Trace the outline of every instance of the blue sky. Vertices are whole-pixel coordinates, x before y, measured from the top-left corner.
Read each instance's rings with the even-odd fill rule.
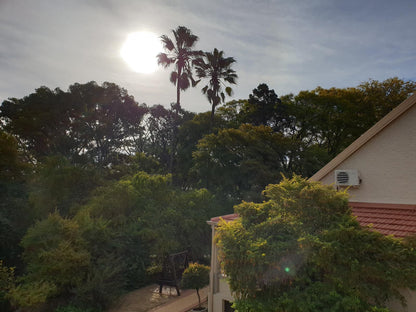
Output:
[[[114,82],[127,89],[139,103],[168,105],[175,100],[175,88],[169,81],[170,70],[161,69],[152,75],[132,72],[119,55],[121,46],[128,33],[144,30],[170,35],[170,30],[180,25],[188,26],[200,39],[196,48],[209,51],[215,47],[224,51],[225,56],[233,56],[237,61],[235,68],[239,76],[238,83],[234,88],[234,99],[246,98],[258,84],[265,82],[280,95],[313,89],[320,85],[325,88],[355,86],[371,78],[381,80],[395,76],[407,80],[416,80],[416,33],[414,29],[414,14],[416,10],[416,1],[412,0],[343,0],[222,0],[185,0],[181,1],[169,0],[0,0],[0,102],[9,97],[22,97],[29,94],[42,85],[67,90],[68,86],[76,82],[83,83],[94,80],[100,83],[107,81]],[[197,112],[210,110],[210,106],[198,87],[182,94],[182,107]]]

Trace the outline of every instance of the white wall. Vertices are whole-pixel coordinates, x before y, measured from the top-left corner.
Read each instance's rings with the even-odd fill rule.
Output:
[[[225,278],[220,278],[219,283],[219,292],[213,295],[213,312],[222,312],[223,310],[223,301],[226,300],[233,302],[233,298],[228,285]]]
[[[351,196],[350,200],[357,202],[387,203],[398,204],[416,204],[416,106],[413,106],[408,112],[397,119],[358,150],[343,162],[336,169],[358,169],[362,182],[358,188],[351,188],[349,192]],[[320,180],[326,184],[330,184],[335,183],[334,170]]]
[[[218,248],[214,242],[215,230],[215,224],[211,224],[212,230],[211,262],[210,283],[208,298],[208,308],[209,312],[223,312],[223,301],[226,300],[233,302],[233,298],[229,287],[225,278],[221,274],[221,270],[220,265],[218,259]]]

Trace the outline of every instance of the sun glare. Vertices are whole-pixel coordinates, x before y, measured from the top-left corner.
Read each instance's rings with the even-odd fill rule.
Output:
[[[156,56],[162,51],[162,45],[160,39],[156,34],[149,32],[137,32],[129,34],[120,51],[121,56],[133,71],[141,73],[151,73],[155,72],[158,68]]]

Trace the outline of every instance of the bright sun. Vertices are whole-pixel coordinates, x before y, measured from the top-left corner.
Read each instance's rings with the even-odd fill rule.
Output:
[[[162,51],[162,45],[160,39],[156,34],[149,32],[137,32],[129,34],[122,47],[120,53],[125,62],[129,65],[131,69],[137,72],[142,73],[152,73],[156,71],[158,67],[156,56]]]

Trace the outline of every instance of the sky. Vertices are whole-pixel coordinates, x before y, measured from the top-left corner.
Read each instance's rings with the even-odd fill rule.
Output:
[[[414,14],[416,10],[416,1],[410,0],[181,0],[0,0],[0,101],[13,97],[21,98],[32,93],[41,86],[66,90],[71,84],[95,81],[100,84],[106,81],[113,82],[126,89],[137,101],[148,105],[161,104],[167,107],[176,100],[175,86],[168,81],[171,70],[162,68],[151,74],[134,73],[120,56],[121,46],[129,33],[140,31],[149,31],[159,35],[167,35],[172,38],[172,30],[179,26],[187,26],[199,39],[196,48],[206,51],[223,50],[226,57],[230,56],[236,59],[235,68],[239,78],[232,97],[226,99],[245,99],[261,83],[265,83],[279,95],[314,89],[319,86],[324,88],[337,87],[352,87],[370,79],[383,80],[396,76],[405,80],[416,80],[416,33],[414,29]],[[210,105],[201,92],[202,84],[181,94],[181,107],[194,112],[210,111]]]

